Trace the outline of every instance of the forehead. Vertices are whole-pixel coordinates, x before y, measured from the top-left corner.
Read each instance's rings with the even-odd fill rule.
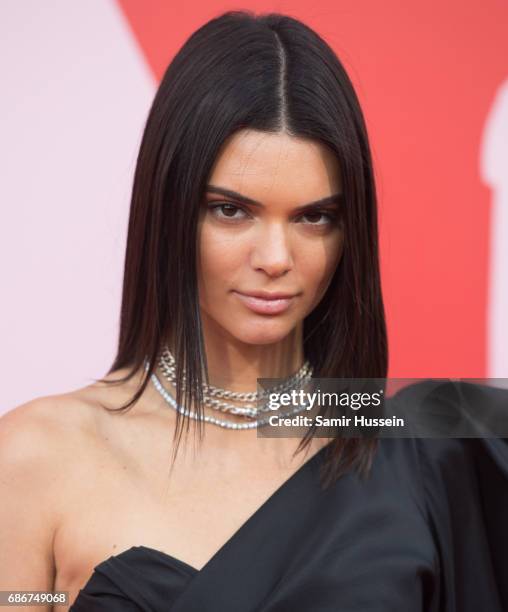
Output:
[[[253,199],[262,201],[277,200],[303,204],[341,191],[340,171],[338,161],[330,149],[317,141],[291,136],[285,133],[273,133],[250,130],[242,130],[232,135],[224,144],[216,159],[209,177],[209,183],[236,191]]]

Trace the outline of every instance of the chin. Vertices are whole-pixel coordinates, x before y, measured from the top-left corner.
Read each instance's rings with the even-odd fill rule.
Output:
[[[274,344],[283,340],[296,326],[287,322],[272,320],[262,320],[258,323],[247,323],[241,326],[237,329],[229,329],[230,334],[240,341],[246,344],[257,345],[265,345]]]

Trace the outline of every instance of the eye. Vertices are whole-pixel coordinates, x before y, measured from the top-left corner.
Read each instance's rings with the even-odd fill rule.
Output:
[[[238,221],[247,218],[249,215],[241,208],[231,203],[225,203],[214,204],[208,205],[212,215],[216,218],[222,220],[229,220]]]
[[[303,220],[304,224],[318,226],[328,225],[333,223],[337,219],[337,215],[329,211],[311,211],[301,215],[300,219]]]

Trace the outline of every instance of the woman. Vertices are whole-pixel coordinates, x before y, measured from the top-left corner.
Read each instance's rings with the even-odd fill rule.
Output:
[[[387,341],[379,274],[375,188],[367,134],[358,101],[342,65],[324,41],[301,22],[285,16],[231,12],[209,22],[192,35],[168,67],[150,110],[137,163],[129,223],[118,354],[106,378],[80,390],[31,401],[3,417],[1,465],[5,487],[2,508],[2,588],[68,591],[71,611],[365,611],[501,611],[508,603],[505,549],[499,544],[507,532],[499,515],[500,502],[507,502],[508,455],[502,441],[321,439],[311,427],[304,439],[258,437],[265,413],[252,407],[258,378],[280,378],[285,390],[306,383],[310,377],[387,377]],[[201,439],[190,448],[190,424]],[[21,509],[23,528],[14,528]],[[25,495],[38,503],[26,506]]]

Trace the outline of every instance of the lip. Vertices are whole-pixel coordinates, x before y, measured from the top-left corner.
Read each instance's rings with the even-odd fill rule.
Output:
[[[234,291],[242,303],[251,310],[256,313],[261,314],[274,315],[284,313],[290,306],[296,296],[295,294],[282,293],[278,292],[274,293],[264,292],[254,292],[246,294],[236,291]]]

